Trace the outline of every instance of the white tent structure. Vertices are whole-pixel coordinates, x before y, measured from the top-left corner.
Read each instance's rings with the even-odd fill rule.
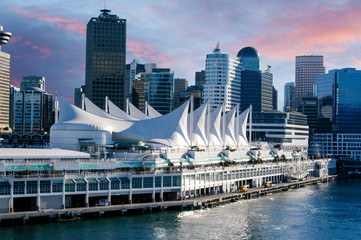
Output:
[[[109,113],[106,112],[94,105],[90,100],[85,98],[85,110],[79,108],[70,103],[64,97],[60,96],[55,104],[56,108],[56,123],[51,127],[50,136],[50,143],[52,147],[56,147],[75,150],[79,150],[80,142],[84,141],[89,141],[98,146],[111,145],[115,143],[142,143],[157,145],[174,148],[187,148],[193,145],[206,148],[210,146],[214,147],[235,146],[233,147],[248,146],[246,135],[247,118],[249,114],[249,109],[239,115],[236,107],[226,114],[224,114],[224,107],[222,104],[210,114],[209,105],[206,103],[196,110],[191,109],[190,114],[189,113],[191,99],[172,112],[168,114],[154,118],[142,120],[136,119],[118,108],[109,99],[106,105],[109,109]],[[125,114],[129,119],[119,118],[125,115],[112,115],[116,113]],[[224,128],[220,126],[224,123]]]
[[[127,101],[127,106],[128,114],[133,117],[140,120],[146,120],[152,118],[146,115],[146,114],[142,112],[137,108],[128,100]]]
[[[161,114],[150,105],[149,106],[148,102],[146,102],[146,114],[151,118],[156,118],[162,116],[162,114]]]

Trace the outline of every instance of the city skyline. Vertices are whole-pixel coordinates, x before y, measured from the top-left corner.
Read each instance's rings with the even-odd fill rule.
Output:
[[[127,19],[127,64],[135,57],[142,62],[155,62],[161,67],[171,67],[175,73],[175,77],[186,78],[192,85],[194,81],[194,73],[205,68],[204,58],[213,48],[218,40],[224,52],[235,56],[238,50],[249,45],[259,50],[262,59],[272,66],[274,77],[274,85],[282,97],[285,82],[293,81],[295,77],[295,56],[310,54],[324,56],[326,70],[350,67],[360,68],[361,58],[358,57],[361,47],[358,42],[361,38],[358,23],[361,17],[357,14],[361,8],[361,3],[348,1],[327,1],[315,2],[277,1],[257,3],[232,1],[225,2],[215,1],[210,2],[200,1],[158,1],[150,3],[143,1],[125,1],[121,3],[107,3],[106,7],[121,18]],[[4,2],[0,11],[0,24],[14,35],[2,50],[11,54],[11,83],[18,86],[23,76],[32,75],[46,76],[48,91],[54,94],[57,89],[68,98],[72,100],[74,88],[85,84],[85,49],[86,25],[90,17],[98,15],[100,9],[104,8],[103,2],[91,1],[86,2],[54,1],[29,1],[25,3],[21,1]],[[279,109],[283,104],[283,98],[279,98]]]

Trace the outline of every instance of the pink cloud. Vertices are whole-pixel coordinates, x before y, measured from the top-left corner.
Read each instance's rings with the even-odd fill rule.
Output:
[[[35,19],[41,21],[49,22],[50,23],[54,23],[59,29],[63,29],[72,32],[84,35],[86,31],[86,27],[85,24],[76,19],[71,19],[59,17],[58,16],[52,17],[48,16],[40,10],[36,8],[23,8],[12,6],[8,8],[13,12],[27,18]]]

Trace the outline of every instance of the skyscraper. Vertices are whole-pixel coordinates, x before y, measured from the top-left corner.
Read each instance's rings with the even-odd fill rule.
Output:
[[[21,83],[20,84],[20,90],[23,91],[24,91],[29,88],[38,88],[41,90],[45,90],[45,77],[41,76],[30,75],[28,76],[24,76]]]
[[[0,132],[4,131],[8,131],[9,127],[9,103],[10,81],[10,54],[1,51],[1,49],[2,45],[7,44],[7,43],[12,35],[10,32],[7,32],[3,31],[3,28],[0,24]]]
[[[241,111],[246,110],[252,103],[253,110],[261,112],[266,111],[272,111],[273,107],[273,75],[270,70],[271,66],[267,65],[266,67],[263,67],[258,51],[252,47],[245,47],[238,52],[237,57],[239,57],[239,61],[241,62],[244,69],[241,72],[241,101],[240,99],[241,107]]]
[[[317,81],[317,76],[325,73],[325,68],[323,64],[323,56],[311,55],[304,56],[296,56],[295,73],[295,106],[297,110],[303,97],[313,97],[313,88]]]
[[[104,97],[108,96],[111,101],[119,107],[124,109],[126,91],[125,93],[126,55],[126,19],[121,19],[116,15],[110,14],[111,10],[103,9],[98,17],[91,18],[87,25],[86,58],[86,96],[99,107],[104,108]]]
[[[295,86],[294,82],[289,82],[284,85],[284,111],[295,111]]]
[[[204,86],[204,100],[209,102],[211,108],[214,109],[219,105],[225,103],[226,111],[230,111],[232,107],[236,106],[240,102],[241,96],[241,78],[240,73],[242,69],[240,62],[237,58],[232,58],[227,54],[222,54],[219,47],[218,43],[212,54],[207,54],[206,61],[206,82]]]
[[[201,85],[203,86],[205,84],[206,80],[205,70],[201,70],[200,72],[195,72],[195,85]]]
[[[181,99],[183,92],[185,92],[186,91],[188,86],[188,82],[186,79],[182,78],[175,78],[174,81],[174,108],[176,108],[180,106],[183,102]]]
[[[273,110],[277,111],[278,107],[278,92],[274,86],[273,89],[273,98],[272,102],[273,106]]]

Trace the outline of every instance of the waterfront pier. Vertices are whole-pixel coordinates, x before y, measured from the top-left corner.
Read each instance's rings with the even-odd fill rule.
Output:
[[[338,177],[335,175],[329,175],[331,176],[315,177],[302,181],[275,184],[269,187],[261,187],[251,188],[244,192],[237,190],[233,192],[224,193],[213,195],[202,196],[184,200],[144,203],[139,203],[119,205],[101,206],[82,208],[60,209],[50,209],[35,211],[8,213],[0,213],[0,225],[24,224],[42,222],[56,222],[71,221],[83,219],[113,216],[122,216],[138,214],[147,214],[155,212],[173,210],[189,210],[213,207],[224,204],[244,199],[248,199],[255,198],[282,191],[304,187],[308,185],[328,182]]]

